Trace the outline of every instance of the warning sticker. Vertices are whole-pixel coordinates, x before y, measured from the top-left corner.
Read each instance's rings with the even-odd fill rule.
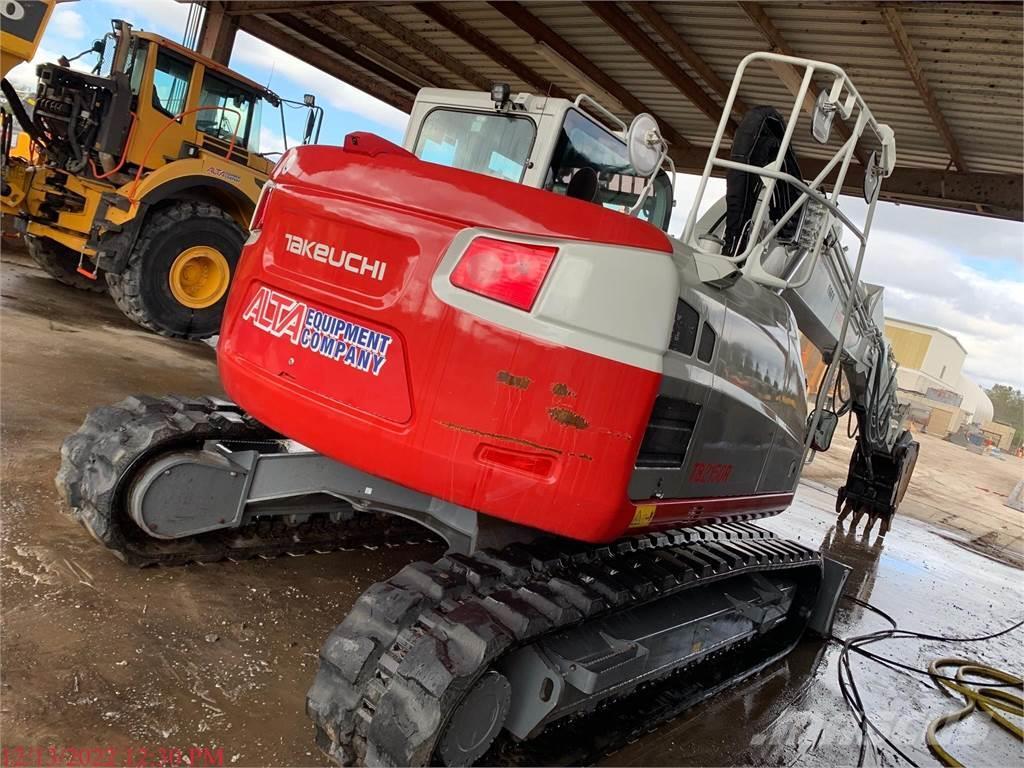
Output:
[[[646,527],[651,523],[655,515],[657,505],[651,504],[646,505],[638,505],[629,527]]]

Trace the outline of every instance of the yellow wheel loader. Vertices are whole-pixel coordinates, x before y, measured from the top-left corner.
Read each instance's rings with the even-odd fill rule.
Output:
[[[6,78],[0,84],[12,114],[4,113],[2,141],[3,169],[0,203],[5,218],[25,239],[30,254],[45,271],[66,284],[93,290],[107,288],[120,310],[139,325],[168,337],[200,339],[217,334],[229,285],[244,242],[248,223],[273,162],[259,152],[262,103],[281,110],[284,100],[262,86],[213,61],[161,36],[133,29],[129,23],[115,19],[111,32],[80,55],[95,54],[100,60],[91,73],[74,70],[67,59],[37,67],[38,88],[31,114]],[[53,0],[3,0],[3,73],[34,55],[52,8]],[[304,142],[316,139],[323,113],[310,96],[301,104],[308,109]],[[12,140],[16,124],[20,131],[17,142]]]

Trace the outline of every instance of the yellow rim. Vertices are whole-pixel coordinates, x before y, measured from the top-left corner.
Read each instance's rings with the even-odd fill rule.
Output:
[[[169,285],[173,296],[180,304],[193,309],[203,309],[216,304],[226,293],[230,279],[230,268],[226,259],[220,251],[213,247],[201,245],[186,249],[176,257],[169,274]]]

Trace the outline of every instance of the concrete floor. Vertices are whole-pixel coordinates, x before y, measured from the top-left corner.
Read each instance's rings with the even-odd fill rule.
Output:
[[[438,549],[424,547],[137,571],[117,562],[62,513],[53,482],[61,439],[76,428],[89,408],[137,393],[219,393],[213,350],[204,345],[170,342],[139,331],[120,316],[106,297],[87,295],[59,285],[8,252],[0,271],[0,393],[3,483],[0,540],[2,607],[0,725],[3,747],[127,747],[221,748],[227,765],[323,765],[302,707],[319,645],[361,591],[411,560],[435,558]],[[839,696],[836,678],[837,646],[808,642],[765,673],[606,758],[608,765],[848,765],[856,757],[857,731]],[[994,630],[1021,618],[1020,571],[958,545],[952,533],[902,516],[884,541],[848,537],[834,530],[834,496],[826,489],[806,485],[791,511],[767,524],[777,532],[825,551],[855,568],[849,590],[889,612],[908,628],[967,635]],[[859,660],[854,662],[867,708],[921,766],[935,764],[922,743],[927,720],[953,707],[925,681],[900,675]],[[957,647],[911,641],[889,642],[881,651],[920,667],[938,655],[967,655],[1020,673],[1024,655],[1019,633],[981,644]],[[944,739],[967,764],[1009,764],[1024,759],[1020,746],[990,723],[972,720],[956,726]],[[840,636],[881,628],[879,620],[845,603],[835,630]]]

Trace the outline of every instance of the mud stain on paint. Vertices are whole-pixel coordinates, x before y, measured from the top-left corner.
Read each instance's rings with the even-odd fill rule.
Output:
[[[565,407],[559,406],[548,408],[548,414],[554,421],[563,425],[583,430],[589,427],[588,421],[582,416]]]
[[[479,430],[468,426],[442,421],[438,421],[439,425],[452,430],[466,433],[479,437],[491,438],[546,451],[559,455],[563,453],[562,450],[523,439],[505,435]]]
[[[498,371],[496,378],[499,383],[505,384],[511,387],[523,390],[528,389],[532,380],[528,377],[515,375],[507,371]]]
[[[560,397],[575,397],[576,394],[566,383],[553,383],[551,390],[554,395]]]

